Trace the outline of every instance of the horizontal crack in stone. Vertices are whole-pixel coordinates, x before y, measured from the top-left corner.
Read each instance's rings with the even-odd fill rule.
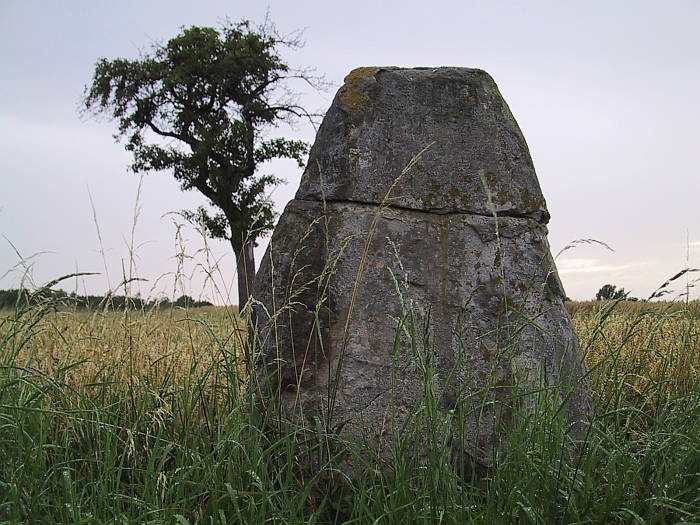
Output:
[[[296,198],[295,200],[305,202],[351,204],[371,208],[385,208],[394,210],[443,216],[458,215],[468,215],[494,218],[494,214],[465,210],[456,210],[441,208],[428,209],[428,210],[390,204],[384,204],[343,199],[326,199],[322,201],[314,199],[304,198]],[[533,220],[541,224],[545,225],[549,222],[550,216],[546,209],[535,213],[525,213],[514,210],[504,210],[495,213],[495,217],[506,217]]]

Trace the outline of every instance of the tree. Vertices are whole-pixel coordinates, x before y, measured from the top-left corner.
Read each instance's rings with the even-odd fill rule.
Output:
[[[617,289],[615,285],[609,284],[604,284],[596,294],[596,300],[621,300],[626,298],[629,292],[625,292],[624,288]]]
[[[92,85],[84,89],[84,110],[109,115],[119,123],[115,140],[126,139],[125,148],[133,154],[132,172],[171,171],[183,190],[196,189],[206,197],[214,212],[200,206],[197,212],[187,211],[186,218],[203,222],[212,237],[228,239],[235,254],[238,277],[239,304],[242,309],[249,299],[249,286],[255,274],[254,247],[258,239],[274,226],[275,215],[272,205],[266,197],[268,188],[280,182],[276,176],[258,173],[259,166],[266,161],[277,158],[295,159],[301,168],[309,146],[305,141],[263,137],[265,131],[281,122],[314,117],[298,105],[286,82],[292,78],[301,79],[316,87],[318,80],[304,71],[292,71],[278,54],[278,47],[299,47],[299,38],[287,39],[280,37],[266,25],[254,30],[247,21],[236,24],[227,23],[219,29],[194,26],[186,29],[163,45],[156,45],[138,60],[100,58],[96,64]]]

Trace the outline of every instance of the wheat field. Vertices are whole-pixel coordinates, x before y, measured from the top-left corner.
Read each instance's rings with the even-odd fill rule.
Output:
[[[624,395],[629,402],[649,408],[659,401],[659,393],[665,396],[688,393],[697,384],[700,374],[700,303],[696,301],[688,304],[668,302],[652,303],[622,301],[618,303],[593,302],[573,303],[569,305],[574,326],[579,337],[588,369],[592,376],[597,395],[601,398],[613,395]],[[625,389],[619,391],[621,379]]]
[[[107,380],[119,388],[126,388],[137,382],[174,386],[218,368],[218,364],[228,355],[233,360],[240,362],[240,373],[244,372],[241,348],[245,337],[245,324],[240,320],[236,307],[204,307],[187,309],[176,307],[164,310],[156,309],[123,311],[101,310],[94,312],[64,308],[53,310],[42,316],[38,323],[21,325],[19,335],[29,336],[30,344],[22,347],[16,354],[15,363],[31,363],[32,368],[50,377],[57,378],[74,389],[81,390]],[[8,322],[5,329],[11,326]]]
[[[51,377],[59,377],[73,388],[81,389],[106,379],[124,387],[139,381],[183,383],[197,369],[202,373],[215,368],[225,353],[240,363],[240,374],[244,376],[243,349],[246,324],[239,318],[237,307],[205,307],[185,309],[176,307],[163,310],[156,309],[123,311],[102,310],[90,312],[66,308],[49,311],[35,324],[23,326],[18,335],[29,336],[31,344],[22,347],[15,357],[15,363],[30,363],[35,370]],[[700,303],[593,302],[569,302],[568,307],[583,349],[587,367],[596,379],[594,383],[602,389],[598,394],[605,395],[605,385],[626,374],[629,396],[652,395],[657,388],[685,388],[700,377]],[[11,325],[5,322],[0,337],[6,335]],[[673,382],[664,382],[664,378],[674,378]]]

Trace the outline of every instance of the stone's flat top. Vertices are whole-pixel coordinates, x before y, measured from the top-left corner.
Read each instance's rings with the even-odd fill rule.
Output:
[[[493,80],[488,73],[481,69],[455,66],[419,67],[413,67],[413,68],[397,66],[365,66],[356,68],[346,75],[344,81],[347,86],[348,79],[369,74],[373,75],[379,72],[406,74],[410,76],[457,76],[468,77],[483,76],[493,82]]]
[[[441,213],[497,214],[532,218],[545,224],[549,217],[525,140],[492,78],[482,70],[456,67],[422,68],[364,67],[353,70],[345,79],[321,125],[296,197],[301,200],[347,201],[380,204],[388,197],[392,206]],[[409,170],[405,169],[414,157],[425,150]]]

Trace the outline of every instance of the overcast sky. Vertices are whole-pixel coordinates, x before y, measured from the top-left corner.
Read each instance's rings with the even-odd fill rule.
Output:
[[[525,135],[551,215],[549,241],[555,254],[574,239],[591,238],[607,243],[614,252],[597,245],[583,245],[562,254],[556,262],[569,297],[589,300],[602,285],[610,282],[644,298],[682,267],[700,265],[700,30],[700,4],[697,0],[660,2],[463,1],[269,1],[76,1],[0,0],[0,235],[0,288],[17,287],[23,274],[18,253],[31,268],[29,276],[38,284],[77,270],[101,274],[63,283],[63,289],[99,294],[117,286],[126,274],[144,279],[132,284],[132,291],[148,296],[186,293],[220,302],[235,301],[234,259],[229,246],[219,240],[206,242],[174,212],[204,203],[198,193],[183,194],[169,173],[150,174],[141,179],[127,170],[130,157],[113,139],[114,123],[81,118],[78,108],[84,86],[90,82],[97,58],[136,57],[155,42],[165,42],[184,25],[216,25],[223,19],[263,21],[267,7],[281,34],[305,27],[305,48],[283,55],[294,66],[312,66],[334,85],[327,93],[304,93],[305,106],[325,111],[346,74],[355,67],[373,65],[478,67],[491,73]],[[268,167],[289,182],[272,195],[280,211],[296,190],[302,171],[292,162],[280,162]],[[313,141],[313,128],[303,125],[296,129],[280,128],[278,133]],[[216,279],[205,284],[207,272]],[[256,251],[259,262],[265,245]]]

